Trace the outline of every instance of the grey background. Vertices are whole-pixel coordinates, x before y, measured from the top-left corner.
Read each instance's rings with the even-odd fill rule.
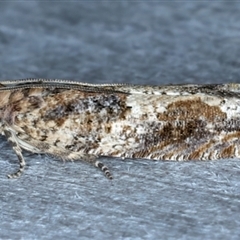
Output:
[[[151,84],[240,82],[240,3],[236,1],[227,2],[193,1],[168,2],[120,1],[78,1],[37,1],[0,1],[0,80],[32,77],[69,79],[94,83],[120,83]],[[24,175],[18,180],[9,180],[5,176],[18,168],[17,160],[5,138],[0,137],[0,239],[81,239],[240,239],[240,163],[238,159],[201,162],[161,162],[132,160],[102,159],[110,168],[115,179],[109,182],[98,169],[81,162],[64,162],[45,156],[23,153],[28,165]]]

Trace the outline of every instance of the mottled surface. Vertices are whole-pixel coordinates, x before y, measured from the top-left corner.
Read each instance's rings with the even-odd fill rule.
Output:
[[[29,1],[25,2],[0,2],[0,39],[1,65],[0,80],[32,77],[41,78],[61,78],[93,83],[108,83],[162,84],[239,82],[240,49],[239,38],[239,16],[240,6],[238,2],[215,3],[205,2],[150,2],[136,2],[132,3],[122,2],[89,2],[60,2],[53,3]],[[0,207],[0,239],[51,239],[55,238],[88,239],[154,239],[238,239],[240,226],[240,167],[238,159],[231,159],[215,161],[168,162],[157,161],[123,160],[104,158],[100,159],[114,172],[114,180],[110,181],[102,176],[101,172],[82,162],[61,162],[50,157],[23,152],[27,163],[26,173],[19,180],[8,180],[5,175],[18,168],[16,157],[5,138],[1,136],[0,177]]]
[[[2,82],[0,90],[0,114],[2,125],[2,132],[16,145],[33,153],[44,153],[70,160],[80,160],[89,156],[93,158],[102,156],[128,158],[138,158],[160,160],[214,160],[224,158],[240,158],[240,109],[239,84],[209,85],[156,86],[122,85],[93,85],[73,83],[69,81],[33,80],[32,85],[28,84],[29,80],[24,81],[20,80],[19,83],[14,81],[10,84]]]

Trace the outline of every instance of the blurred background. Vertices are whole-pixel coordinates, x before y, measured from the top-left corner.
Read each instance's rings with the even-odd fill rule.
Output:
[[[152,84],[156,85],[182,83],[219,83],[240,81],[240,3],[236,1],[107,1],[0,1],[0,80],[28,78],[59,78],[94,83],[119,83]],[[64,163],[50,157],[23,152],[28,165],[24,175],[19,180],[8,180],[5,175],[11,173],[18,167],[17,159],[6,139],[1,136],[0,141],[1,152],[0,157],[0,239],[52,239],[56,237],[62,239],[239,239],[240,232],[240,165],[238,159],[230,159],[213,162],[160,162],[103,158],[102,161],[109,166],[114,176],[114,181],[107,180],[99,170],[80,162]]]

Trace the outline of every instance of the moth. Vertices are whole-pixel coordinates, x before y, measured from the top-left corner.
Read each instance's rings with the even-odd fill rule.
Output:
[[[0,133],[6,136],[18,158],[20,167],[16,173],[8,175],[9,178],[17,178],[24,172],[25,163],[22,153],[22,149],[35,153],[47,154],[68,160],[81,160],[92,164],[101,169],[109,179],[113,179],[109,169],[97,159],[102,156],[129,158],[161,160],[202,160],[240,157],[240,84],[235,83],[229,84],[195,85],[144,86],[121,84],[93,84],[62,80],[26,79],[25,80],[3,81],[0,85]]]

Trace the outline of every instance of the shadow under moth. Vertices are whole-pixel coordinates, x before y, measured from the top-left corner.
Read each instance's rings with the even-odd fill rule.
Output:
[[[11,142],[13,149],[18,157],[20,166],[17,172],[7,176],[11,178],[15,178],[20,176],[24,170],[25,162],[22,153],[22,149],[35,153],[48,154],[67,160],[80,160],[88,162],[101,169],[110,180],[112,176],[107,167],[97,159],[102,156],[129,158],[163,160],[202,160],[240,157],[240,84],[184,85],[154,86],[145,86],[118,84],[92,84],[61,80],[25,79],[26,80],[5,81],[0,82],[0,131]]]

